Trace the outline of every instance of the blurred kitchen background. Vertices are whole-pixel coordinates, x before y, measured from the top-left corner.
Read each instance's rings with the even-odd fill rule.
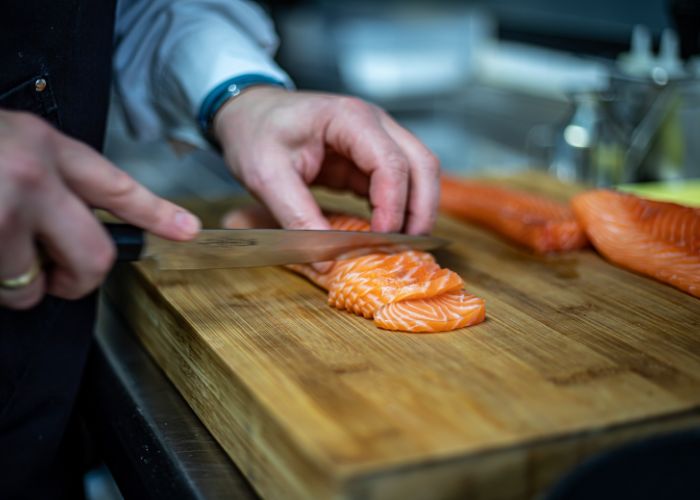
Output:
[[[464,174],[509,173],[528,168],[545,170],[562,179],[604,185],[657,180],[676,180],[700,177],[700,58],[696,58],[700,25],[700,0],[531,0],[351,1],[261,1],[274,19],[281,42],[278,61],[300,88],[353,94],[382,106],[419,137],[438,155],[445,170]],[[117,105],[112,108],[106,154],[155,191],[168,196],[224,196],[240,190],[219,157],[212,152],[196,151],[178,155],[165,143],[135,144],[126,134]]]

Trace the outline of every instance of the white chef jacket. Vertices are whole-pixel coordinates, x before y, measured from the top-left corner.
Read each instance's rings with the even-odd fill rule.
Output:
[[[208,93],[219,84],[231,78],[248,73],[255,73],[273,78],[291,88],[292,84],[285,72],[276,65],[272,58],[278,44],[272,23],[259,6],[246,0],[118,0],[114,51],[115,89],[121,101],[129,128],[136,138],[143,140],[155,140],[161,138],[174,138],[206,149],[207,143],[197,123],[199,108]]]

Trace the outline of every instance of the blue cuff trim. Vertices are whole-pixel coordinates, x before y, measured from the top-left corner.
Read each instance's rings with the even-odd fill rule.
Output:
[[[225,102],[241,93],[245,88],[257,85],[272,85],[282,87],[286,87],[285,83],[279,80],[263,74],[244,74],[229,79],[219,84],[207,94],[200,107],[198,117],[198,124],[203,134],[211,141],[210,130],[211,124],[216,113]]]

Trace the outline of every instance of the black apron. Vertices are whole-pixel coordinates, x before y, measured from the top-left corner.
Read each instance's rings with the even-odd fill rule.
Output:
[[[66,301],[47,296],[35,309],[21,312],[0,308],[0,498],[79,498],[81,494],[74,456],[76,451],[67,437],[75,402],[91,340],[95,311],[95,295],[76,301]],[[102,146],[109,95],[115,0],[14,0],[3,3],[0,23],[0,108],[29,111],[45,118],[65,133],[97,149]]]

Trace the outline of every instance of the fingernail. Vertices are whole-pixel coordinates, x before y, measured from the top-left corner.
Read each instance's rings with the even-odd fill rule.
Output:
[[[333,266],[334,263],[331,261],[326,261],[322,262],[317,262],[312,264],[312,267],[318,272],[324,274],[330,271]]]
[[[201,224],[198,218],[192,214],[188,212],[184,211],[177,211],[175,217],[175,222],[179,229],[186,233],[190,234],[194,234],[198,232],[201,228]]]

